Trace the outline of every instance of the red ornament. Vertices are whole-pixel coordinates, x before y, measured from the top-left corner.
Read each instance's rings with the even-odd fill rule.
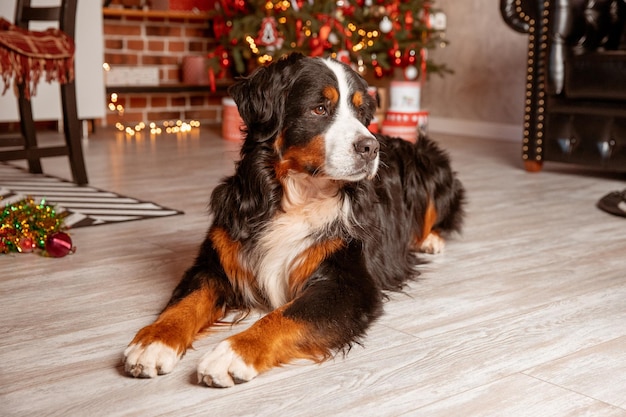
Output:
[[[74,251],[72,244],[72,240],[68,234],[64,232],[55,232],[47,237],[45,244],[45,248],[48,255],[52,257],[63,257],[70,253]]]
[[[261,24],[261,28],[255,41],[257,45],[268,46],[277,46],[282,43],[278,33],[277,22],[274,17],[267,17],[263,19]]]
[[[28,253],[33,252],[36,246],[32,238],[28,237],[24,237],[19,240],[18,244],[18,248],[19,252],[26,253]]]

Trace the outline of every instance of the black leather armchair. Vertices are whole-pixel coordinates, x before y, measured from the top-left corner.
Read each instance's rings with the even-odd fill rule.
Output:
[[[555,161],[589,166],[614,171],[626,171],[626,0],[501,0],[501,14],[506,23],[516,31],[527,34],[529,40],[527,69],[523,145],[522,155],[526,171],[540,171],[544,161]]]

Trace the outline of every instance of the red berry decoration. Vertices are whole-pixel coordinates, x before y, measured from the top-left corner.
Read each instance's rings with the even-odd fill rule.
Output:
[[[45,243],[45,249],[48,255],[52,257],[63,257],[74,250],[70,236],[64,232],[55,232],[48,236]]]

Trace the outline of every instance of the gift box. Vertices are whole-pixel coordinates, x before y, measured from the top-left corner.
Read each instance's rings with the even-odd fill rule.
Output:
[[[382,133],[389,136],[398,137],[411,142],[415,142],[418,138],[419,132],[426,133],[428,123],[429,111],[395,111],[389,110],[382,125]]]

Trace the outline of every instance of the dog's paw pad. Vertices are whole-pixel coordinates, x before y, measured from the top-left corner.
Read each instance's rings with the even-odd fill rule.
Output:
[[[180,355],[172,348],[160,342],[155,342],[145,345],[135,343],[128,346],[124,352],[124,357],[125,371],[134,377],[149,378],[153,378],[159,375],[170,373],[173,369],[180,359]]]
[[[442,253],[445,247],[445,241],[442,237],[435,233],[430,233],[422,243],[420,247],[420,251],[425,253],[434,254]]]
[[[199,383],[203,383],[210,387],[225,388],[234,386],[236,384],[249,381],[258,375],[258,371],[251,365],[245,362],[240,355],[233,350],[230,343],[226,340],[217,345],[215,349],[204,356],[201,360],[197,371]]]

